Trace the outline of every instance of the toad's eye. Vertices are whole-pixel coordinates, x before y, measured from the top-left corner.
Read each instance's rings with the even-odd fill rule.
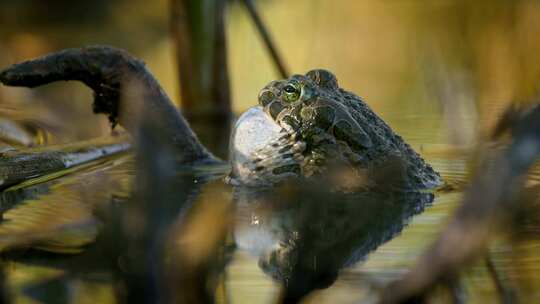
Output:
[[[289,85],[285,86],[284,91],[288,93],[295,93],[296,91],[296,87],[291,84],[287,84]]]
[[[299,99],[301,92],[299,86],[296,84],[295,84],[289,83],[291,84],[287,84],[283,89],[284,93],[284,101],[291,102],[293,102]]]

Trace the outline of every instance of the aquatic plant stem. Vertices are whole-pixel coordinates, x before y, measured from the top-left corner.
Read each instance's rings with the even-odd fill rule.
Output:
[[[242,0],[242,1],[246,8],[266,47],[281,78],[288,78],[289,76],[288,70],[285,66],[284,61],[280,55],[267,28],[259,15],[255,5],[252,0]]]
[[[184,113],[190,121],[193,117],[206,116],[228,118],[231,114],[230,94],[228,73],[226,39],[225,34],[225,0],[170,0],[170,29],[175,49],[175,57],[179,79],[181,102]]]

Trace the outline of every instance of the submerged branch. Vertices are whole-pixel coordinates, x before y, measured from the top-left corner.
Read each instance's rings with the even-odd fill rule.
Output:
[[[4,189],[8,187],[30,179],[73,167],[91,161],[108,156],[127,151],[132,147],[126,135],[117,138],[113,137],[98,138],[93,140],[69,144],[51,146],[44,148],[34,148],[5,152],[0,154],[0,189]]]

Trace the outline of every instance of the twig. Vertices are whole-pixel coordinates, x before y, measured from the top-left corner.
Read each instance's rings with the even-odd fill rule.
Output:
[[[489,254],[485,258],[485,262],[487,270],[493,280],[494,283],[500,298],[500,302],[503,304],[508,304],[515,303],[515,295],[511,289],[505,285],[501,279],[499,274]]]
[[[242,0],[261,37],[270,54],[275,65],[279,73],[282,78],[288,78],[289,74],[285,66],[284,62],[278,52],[268,30],[267,29],[258,13],[256,8],[252,0]]]

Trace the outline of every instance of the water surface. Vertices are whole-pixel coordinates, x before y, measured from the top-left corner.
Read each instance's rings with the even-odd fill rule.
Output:
[[[316,189],[309,189],[290,203],[285,200],[253,197],[236,192],[222,181],[229,166],[188,168],[180,167],[173,174],[184,192],[179,199],[178,218],[197,205],[222,204],[225,199],[233,211],[233,222],[226,241],[228,261],[216,294],[219,303],[273,303],[283,291],[281,286],[310,291],[317,287],[304,301],[311,303],[354,303],[375,301],[379,288],[400,277],[435,238],[459,203],[466,182],[470,147],[448,144],[447,131],[436,109],[419,114],[405,114],[391,107],[381,110],[381,116],[435,167],[449,186],[444,190],[400,197],[386,193],[366,193],[331,197]],[[30,182],[20,187],[14,187],[3,194],[1,203],[16,206],[4,214],[5,221],[0,229],[0,245],[4,248],[20,247],[26,243],[33,244],[30,248],[7,255],[5,266],[7,284],[17,303],[57,302],[62,303],[114,303],[113,278],[105,257],[99,254],[94,241],[104,229],[95,210],[111,204],[129,204],[136,167],[133,155],[123,154]],[[533,299],[539,296],[531,286],[538,282],[536,253],[540,248],[534,240],[511,250],[503,243],[492,246],[490,255],[509,283],[528,282],[518,287],[524,299]],[[462,290],[471,303],[492,302],[498,299],[493,280],[488,274],[483,260],[479,259],[470,270],[463,273]],[[509,262],[509,251],[524,256],[519,267]],[[208,222],[205,229],[213,230],[213,222]],[[538,180],[537,174],[533,173],[530,180]]]

